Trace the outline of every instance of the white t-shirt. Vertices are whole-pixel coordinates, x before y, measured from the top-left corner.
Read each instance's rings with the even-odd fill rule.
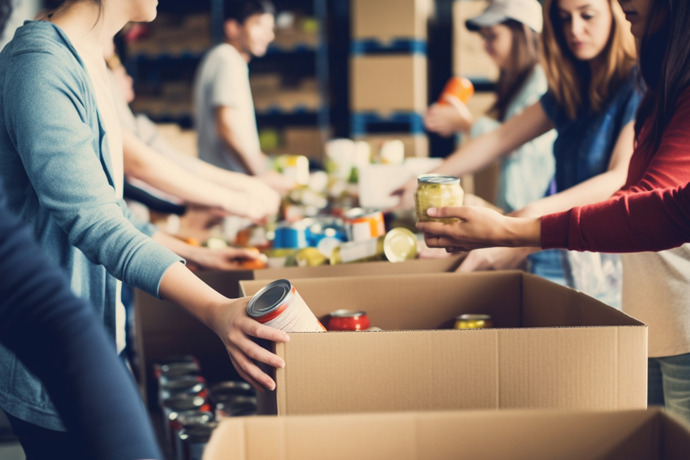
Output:
[[[623,311],[648,325],[648,357],[661,357],[674,356],[690,352],[690,244],[686,244],[681,247],[656,253],[647,252],[622,255],[623,265]]]
[[[214,165],[228,170],[245,173],[249,173],[239,155],[218,136],[216,128],[216,108],[221,107],[232,107],[238,111],[241,125],[236,134],[242,137],[243,143],[249,154],[261,155],[254,105],[250,88],[247,63],[240,53],[230,44],[224,43],[215,47],[204,57],[197,73],[194,86],[195,124],[198,135],[199,158]]]
[[[97,59],[92,58],[87,54],[78,50],[83,62],[90,77],[98,108],[98,113],[104,129],[110,152],[110,162],[115,188],[116,197],[120,199],[123,197],[124,179],[124,168],[122,130],[117,114],[112,96],[110,81],[104,59],[101,57]],[[116,284],[116,335],[117,353],[122,352],[126,345],[125,327],[126,323],[126,313],[121,298],[122,282],[118,280]]]

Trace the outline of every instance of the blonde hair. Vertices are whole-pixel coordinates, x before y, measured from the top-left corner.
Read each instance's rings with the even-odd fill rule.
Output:
[[[563,107],[566,113],[571,119],[575,119],[583,103],[582,98],[584,92],[582,86],[589,72],[589,66],[584,62],[577,60],[568,47],[565,39],[557,9],[557,0],[544,0],[543,10],[544,14],[544,29],[542,33],[543,53],[543,65],[547,78],[550,91],[559,105]],[[591,109],[594,113],[600,111],[613,93],[630,74],[637,61],[635,40],[626,23],[624,14],[617,0],[608,0],[613,16],[609,41],[602,52],[605,56],[604,63],[591,78],[587,92]]]

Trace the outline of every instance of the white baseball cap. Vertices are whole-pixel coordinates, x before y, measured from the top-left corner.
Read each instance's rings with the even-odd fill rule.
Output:
[[[484,12],[480,15],[466,21],[466,27],[471,31],[476,31],[483,27],[490,27],[504,22],[508,20],[514,20],[527,26],[537,33],[541,33],[543,24],[542,9],[540,3],[536,0],[493,0]]]

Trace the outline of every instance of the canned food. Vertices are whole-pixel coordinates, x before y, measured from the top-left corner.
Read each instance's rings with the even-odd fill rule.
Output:
[[[380,211],[368,213],[359,208],[355,208],[344,214],[348,239],[350,241],[363,241],[379,237],[385,235],[385,228],[383,215]]]
[[[163,416],[165,427],[165,432],[166,438],[169,443],[172,443],[172,422],[177,419],[179,413],[189,411],[194,411],[211,412],[211,408],[205,398],[197,395],[181,394],[177,394],[168,398],[163,401]]]
[[[326,237],[321,239],[318,243],[317,248],[320,253],[325,257],[330,260],[332,256],[334,249],[339,246],[344,242],[338,238],[330,237]]]
[[[218,426],[217,422],[211,422],[201,425],[196,425],[182,430],[179,434],[179,438],[182,444],[183,460],[202,460],[204,448],[210,439],[212,432]]]
[[[257,399],[255,396],[235,395],[231,395],[215,405],[215,416],[218,421],[228,417],[247,416],[256,415],[257,409]]]
[[[164,401],[174,395],[179,394],[197,395],[205,398],[207,395],[206,383],[204,378],[199,376],[186,375],[180,377],[162,382],[159,387],[159,404],[161,407]]]
[[[333,250],[331,260],[331,265],[347,263],[385,260],[395,263],[416,258],[417,254],[417,243],[416,236],[410,231],[404,228],[395,228],[390,231],[385,236],[365,241],[345,243]]]
[[[308,185],[310,176],[309,167],[309,161],[307,157],[299,155],[281,155],[276,160],[276,165],[279,171],[286,177],[292,179],[300,185]]]
[[[187,375],[195,376],[200,374],[200,367],[198,363],[194,362],[178,362],[162,365],[160,369],[158,380],[161,385],[167,382],[178,378]]]
[[[209,400],[213,405],[228,397],[235,396],[255,396],[255,391],[249,384],[243,381],[226,381],[215,384],[209,388]]]
[[[308,247],[301,250],[296,253],[295,258],[297,265],[301,267],[311,266],[311,267],[323,265],[327,263],[328,259],[316,248],[312,247]]]
[[[190,428],[194,426],[207,424],[210,422],[214,421],[214,414],[210,412],[194,411],[185,411],[177,414],[176,418],[171,421],[173,448],[174,458],[178,460],[183,460],[184,456],[182,442],[179,437],[179,433],[184,429]]]
[[[327,329],[330,331],[360,331],[368,329],[370,326],[370,322],[366,312],[362,311],[346,310],[340,309],[342,310],[337,310],[331,313]]]
[[[451,77],[445,86],[438,102],[441,105],[451,105],[446,99],[446,96],[453,96],[457,98],[461,101],[466,104],[473,95],[474,93],[474,87],[471,81],[464,77]]]
[[[382,143],[379,154],[381,163],[384,164],[403,165],[405,158],[405,147],[403,141],[399,140],[387,140]]]
[[[433,222],[452,223],[458,220],[455,218],[435,218],[428,216],[427,211],[432,208],[454,207],[463,205],[464,197],[464,193],[460,185],[460,179],[451,176],[433,175],[423,175],[418,177],[418,184],[415,196],[415,202],[418,222]]]
[[[287,224],[283,223],[276,228],[273,245],[274,249],[301,249],[309,246],[307,236],[307,226],[299,223],[291,224]]]
[[[273,282],[263,288],[253,296],[247,307],[247,314],[259,322],[268,326],[288,332],[322,332],[326,330],[306,304],[292,284],[288,280],[282,279]]]
[[[456,319],[454,329],[471,329],[492,328],[493,324],[492,319],[490,315],[478,314],[464,314],[457,317]]]
[[[158,379],[161,375],[162,370],[162,366],[169,365],[175,363],[195,363],[199,368],[199,362],[195,356],[189,355],[175,355],[171,356],[168,356],[159,361],[154,364],[154,376]]]

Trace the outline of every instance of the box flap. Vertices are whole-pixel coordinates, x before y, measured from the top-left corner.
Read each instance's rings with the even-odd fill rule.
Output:
[[[619,412],[505,411],[354,414],[350,415],[236,418],[223,421],[211,438],[204,455],[204,460],[263,460],[269,458],[292,460],[353,459],[449,460],[458,458],[478,460],[636,460],[676,460],[682,457],[660,457],[660,451],[686,446],[690,439],[690,433],[678,424],[667,430],[666,415],[657,412],[640,410]]]

